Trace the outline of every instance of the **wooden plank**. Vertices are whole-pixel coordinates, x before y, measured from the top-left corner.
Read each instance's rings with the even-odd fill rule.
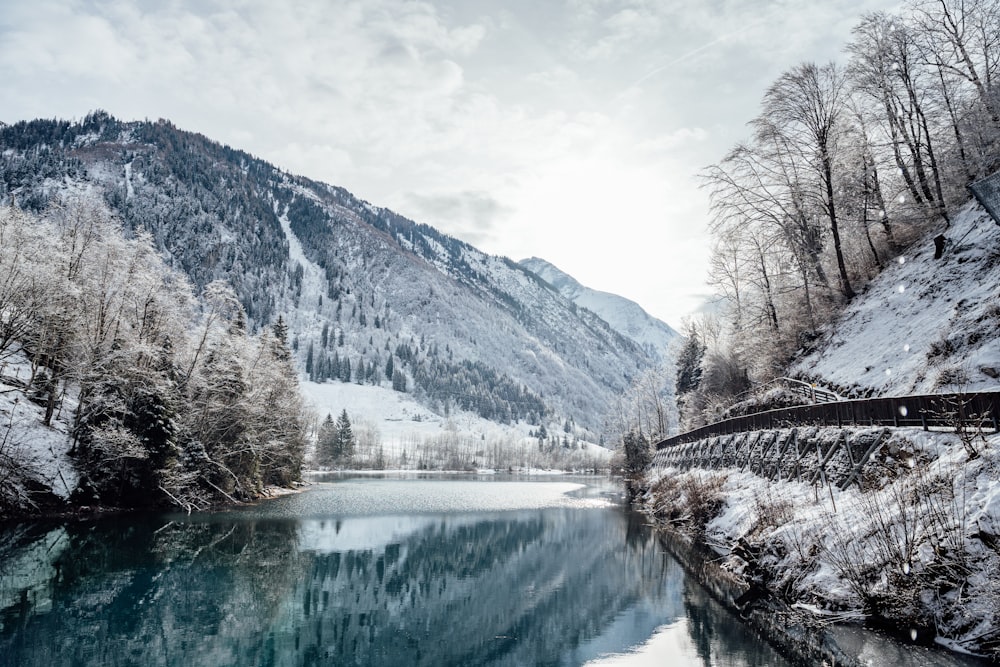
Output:
[[[890,432],[886,429],[880,438],[877,439],[867,450],[854,467],[851,473],[845,481],[840,484],[839,488],[844,491],[861,473],[863,468],[867,463],[870,458],[884,443],[889,438]]]

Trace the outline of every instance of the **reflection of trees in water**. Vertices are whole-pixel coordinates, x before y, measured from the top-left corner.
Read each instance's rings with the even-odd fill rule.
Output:
[[[614,511],[560,509],[478,516],[444,517],[389,544],[363,549],[301,552],[298,524],[284,521],[178,522],[111,520],[67,525],[63,551],[51,553],[52,567],[24,604],[15,604],[0,612],[0,664],[59,665],[374,664],[413,665],[481,664],[512,665],[564,662],[589,640],[615,627],[612,638],[624,648],[645,639],[663,619],[656,613],[634,616],[651,625],[613,622],[630,609],[660,610],[680,600],[681,572],[669,563],[639,516]],[[706,616],[691,625],[707,636],[707,656],[727,628],[704,629],[714,622]],[[706,614],[705,604],[687,593],[685,601],[694,614]],[[47,536],[42,532],[20,541],[26,549]],[[337,525],[330,521],[331,539],[316,543],[336,546]]]
[[[698,656],[706,666],[721,667],[743,667],[768,666],[787,663],[778,653],[767,644],[754,637],[750,629],[736,616],[728,611],[691,577],[686,577],[684,581],[684,606],[687,618],[687,627]]]
[[[663,560],[649,531],[622,515],[596,511],[550,510],[497,516],[470,524],[446,519],[382,549],[314,555],[311,577],[295,590],[302,603],[286,621],[287,627],[299,629],[295,636],[286,636],[278,656],[300,654],[300,660],[286,660],[290,664],[303,664],[305,655],[350,664],[532,664],[558,661],[564,652],[599,633],[615,616],[641,596],[664,588],[656,582],[663,572]]]
[[[289,585],[299,576],[294,524],[212,523],[167,523],[131,519],[67,523],[67,547],[51,558],[48,576],[18,607],[4,609],[0,618],[0,664],[25,665],[242,664],[246,638],[265,634]]]
[[[472,523],[447,519],[414,533],[400,543],[378,549],[314,555],[311,577],[296,588],[295,594],[302,602],[283,623],[297,632],[284,637],[279,655],[313,655],[321,660],[361,664],[524,664],[557,663],[567,654],[604,631],[621,613],[641,600],[667,595],[665,558],[640,516],[598,511],[548,510],[535,512],[499,515]],[[627,646],[645,640],[662,619],[650,619],[647,627],[626,628],[620,639]]]

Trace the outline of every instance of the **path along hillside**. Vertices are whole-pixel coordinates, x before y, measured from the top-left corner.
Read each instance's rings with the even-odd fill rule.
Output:
[[[813,449],[818,463],[834,443],[871,455],[862,475],[803,474],[781,462],[722,454],[716,469],[687,465],[662,448],[647,471],[641,503],[656,522],[707,546],[717,557],[720,572],[746,593],[737,604],[749,618],[773,619],[777,609],[805,626],[868,619],[893,629],[910,642],[931,643],[1000,660],[1000,506],[1000,435],[987,425],[935,429],[789,426],[702,443],[703,451],[793,442],[804,451]],[[848,397],[995,391],[1000,387],[1000,230],[983,211],[971,205],[962,210],[946,233],[945,254],[937,260],[929,239],[904,253],[849,305],[816,351],[798,360],[790,371],[800,378],[833,388]]]

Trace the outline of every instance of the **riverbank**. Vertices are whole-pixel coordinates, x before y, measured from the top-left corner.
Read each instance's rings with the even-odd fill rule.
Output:
[[[866,667],[864,663],[846,654],[826,631],[827,624],[804,612],[774,599],[760,600],[753,605],[742,605],[737,602],[748,590],[743,580],[719,564],[716,553],[688,533],[677,530],[668,524],[658,522],[655,527],[659,534],[661,546],[684,567],[686,573],[692,577],[728,610],[737,614],[756,633],[767,641],[793,662],[804,665],[836,665],[840,667]]]
[[[696,572],[704,567],[707,579],[723,582],[720,597],[783,647],[782,634],[790,634],[790,643],[816,647],[809,629],[845,619],[880,626],[902,639],[919,644],[937,644],[957,652],[972,653],[1000,662],[1000,537],[1000,436],[981,436],[973,443],[955,434],[900,430],[895,434],[896,456],[885,454],[864,478],[864,487],[844,490],[794,481],[772,482],[740,470],[688,471],[652,466],[638,503],[660,530],[684,536],[696,554],[687,558]],[[798,660],[810,663],[818,658],[816,653]]]

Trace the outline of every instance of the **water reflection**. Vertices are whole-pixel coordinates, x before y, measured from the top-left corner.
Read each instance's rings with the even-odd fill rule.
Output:
[[[326,515],[316,508],[345,502],[343,486],[324,487],[250,511],[190,517],[119,517],[60,525],[19,525],[0,536],[0,665],[67,665],[576,665],[598,661],[636,665],[652,642],[670,629],[676,648],[658,660],[680,665],[775,665],[780,660],[687,579],[678,564],[665,556],[640,518],[617,507],[575,501],[601,496],[588,489],[568,502],[535,499],[536,509],[494,510],[510,505],[512,492],[551,494],[542,484],[530,489],[491,484],[478,487],[488,496],[475,511],[401,513],[395,505]],[[360,484],[353,499],[364,506],[368,491],[388,489]],[[411,486],[394,498],[416,493]]]

